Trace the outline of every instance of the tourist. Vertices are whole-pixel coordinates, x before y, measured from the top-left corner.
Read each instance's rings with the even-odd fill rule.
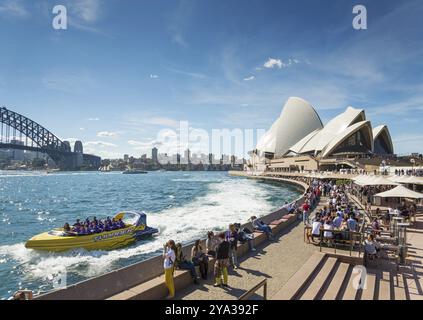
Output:
[[[238,237],[238,232],[234,224],[230,224],[226,235],[226,239],[230,244],[230,266],[237,270],[238,267],[237,255]]]
[[[229,261],[229,257],[230,245],[228,241],[226,241],[224,232],[218,235],[220,242],[216,249],[216,261],[214,267],[215,284],[213,285],[216,287],[222,285],[226,287],[228,286],[228,272],[227,268]],[[222,276],[223,278],[223,284],[222,281]]]
[[[324,239],[329,241],[329,242],[334,238],[333,233],[333,224],[330,218],[324,223],[323,228],[324,231],[323,234]]]
[[[372,259],[378,256],[378,253],[380,249],[380,247],[379,245],[372,234],[369,234],[367,239],[365,240],[364,247],[365,253]]]
[[[316,218],[312,223],[311,234],[308,238],[308,241],[309,243],[311,238],[311,242],[315,243],[314,237],[315,238],[316,236],[319,240],[321,235],[322,224],[320,218]]]
[[[254,235],[252,231],[245,227],[238,231],[238,238],[239,242],[243,244],[248,241],[249,249],[252,253],[253,252],[257,250],[254,248]]]
[[[213,231],[209,231],[207,234],[206,247],[207,251],[207,255],[211,256],[215,258],[216,254],[216,248],[219,243],[219,242],[218,238],[214,235]]]
[[[354,216],[350,215],[348,220],[347,221],[348,230],[352,232],[357,232],[357,228],[358,226],[357,221],[352,217]]]
[[[196,240],[194,246],[192,247],[191,254],[191,259],[194,265],[195,266],[199,266],[200,272],[202,279],[207,279],[208,271],[208,261],[209,261],[208,257],[205,253],[200,243],[200,240]]]
[[[272,240],[273,238],[272,230],[271,230],[270,226],[266,224],[261,220],[256,217],[257,216],[252,216],[250,219],[254,228],[255,229],[259,231],[263,232],[267,235],[268,239]]]
[[[169,293],[169,294],[167,298],[169,299],[174,298],[175,292],[174,281],[173,276],[174,270],[174,266],[176,259],[176,248],[175,243],[173,240],[169,240],[164,246],[163,258],[164,258],[165,283],[168,289]]]
[[[383,229],[381,227],[377,218],[374,218],[372,223],[371,226],[373,233],[377,235],[381,235],[380,234]]]
[[[186,259],[185,255],[183,254],[181,242],[176,245],[176,265],[175,263],[176,268],[180,269],[181,270],[189,270],[194,284],[198,284],[198,279],[194,263]]]
[[[309,211],[311,207],[310,206],[308,201],[305,201],[305,202],[302,207],[303,215],[303,222],[305,225],[309,223]]]
[[[80,219],[77,219],[75,224],[72,226],[76,227],[80,227],[81,226]]]
[[[333,227],[336,229],[340,229],[343,221],[343,216],[342,212],[339,212],[333,221]]]

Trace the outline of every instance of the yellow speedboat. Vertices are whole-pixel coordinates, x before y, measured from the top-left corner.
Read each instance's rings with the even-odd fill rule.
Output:
[[[63,228],[55,229],[35,236],[26,242],[25,247],[30,249],[50,251],[64,251],[72,249],[81,248],[89,250],[110,250],[129,245],[135,241],[147,238],[158,232],[159,229],[148,227],[146,221],[146,214],[142,212],[125,211],[127,212],[121,212],[113,218],[117,220],[121,219],[125,224],[125,228],[87,235],[76,235],[65,232]]]

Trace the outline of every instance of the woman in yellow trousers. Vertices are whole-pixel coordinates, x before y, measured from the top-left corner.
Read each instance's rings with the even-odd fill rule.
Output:
[[[174,281],[173,277],[174,269],[174,265],[176,258],[176,246],[174,241],[173,240],[169,240],[164,246],[164,254],[163,252],[164,263],[165,279],[165,283],[169,291],[169,295],[168,295],[167,299],[170,299],[174,297],[175,293]]]

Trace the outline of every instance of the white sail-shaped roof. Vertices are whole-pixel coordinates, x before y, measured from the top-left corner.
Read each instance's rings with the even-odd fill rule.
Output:
[[[362,129],[364,134],[365,133],[369,142],[369,151],[373,151],[373,136],[370,121],[361,121],[350,126],[345,129],[332,138],[322,151],[321,157],[326,157],[330,155],[339,145],[354,133]]]
[[[283,107],[280,117],[275,122],[270,129],[260,140],[257,145],[256,149],[261,152],[269,152],[274,153],[276,157],[282,157],[289,149],[294,144],[317,129],[321,129],[323,126],[319,116],[312,106],[303,99],[295,97],[290,97]]]
[[[373,129],[373,138],[375,142],[379,139],[383,139],[383,140],[386,145],[387,150],[385,151],[389,154],[394,154],[394,150],[392,141],[390,133],[388,127],[385,125],[379,125]]]
[[[288,152],[292,152],[297,154],[301,153],[304,147],[315,135],[319,133],[321,129],[316,129],[316,130],[312,132],[305,137],[299,141],[293,146],[290,148]]]
[[[330,142],[334,137],[340,134],[353,124],[365,120],[365,115],[364,110],[360,109],[356,109],[352,107],[348,107],[345,112],[342,113],[327,123],[324,128],[311,139],[308,142],[302,149],[301,152],[304,153],[313,152],[317,153],[324,149]]]

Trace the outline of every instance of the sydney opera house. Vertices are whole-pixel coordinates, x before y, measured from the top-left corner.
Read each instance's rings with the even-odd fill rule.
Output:
[[[337,166],[354,168],[357,159],[374,155],[390,155],[395,153],[387,125],[380,125],[373,127],[371,122],[366,117],[364,110],[350,107],[324,125],[314,107],[302,98],[292,97],[285,104],[279,117],[265,134],[259,140],[255,149],[249,153],[251,157],[250,168],[256,171],[262,171],[269,168],[273,171],[312,170],[319,170],[332,169]]]

